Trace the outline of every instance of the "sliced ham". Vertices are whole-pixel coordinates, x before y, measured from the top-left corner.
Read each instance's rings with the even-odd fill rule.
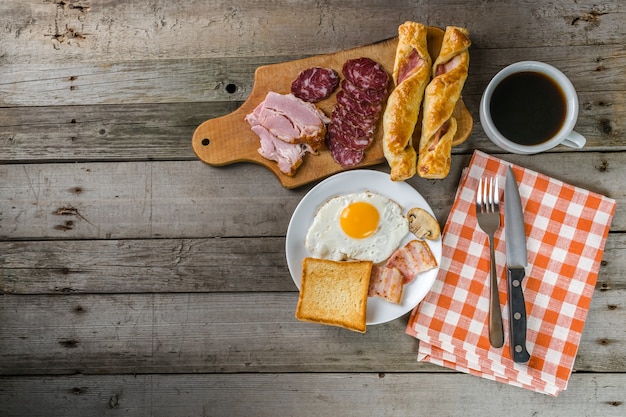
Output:
[[[264,100],[250,113],[244,118],[251,126],[251,130],[259,137],[261,146],[258,150],[259,154],[269,160],[277,162],[280,171],[290,176],[294,175],[297,169],[302,163],[302,158],[305,153],[310,152],[315,154],[324,146],[326,131],[326,124],[330,121],[326,115],[313,104],[304,101],[290,94],[283,95],[273,92],[269,92]]]
[[[260,147],[258,151],[260,155],[269,160],[276,161],[280,170],[288,176],[293,176],[298,168],[303,162],[302,157],[306,153],[307,149],[306,145],[288,143],[281,140],[272,135],[270,131],[259,125],[254,125],[251,129],[260,139]]]
[[[411,283],[418,274],[428,271],[437,267],[437,262],[428,245],[425,241],[419,240],[412,240],[405,245],[394,252],[384,265],[374,265],[371,273],[368,294],[369,297],[377,296],[393,303],[400,304],[404,285]]]
[[[404,285],[404,278],[401,272],[397,269],[384,266],[380,266],[374,265],[371,272],[368,296],[372,297],[377,296],[393,303],[400,304]]]
[[[412,240],[392,254],[385,266],[391,268],[399,269],[404,278],[404,285],[413,281],[417,275],[437,267],[437,262],[427,243],[421,240]]]
[[[413,48],[406,58],[399,66],[397,84],[398,85],[407,78],[417,71],[421,66],[425,64],[425,61],[421,58],[419,54],[415,48]]]
[[[449,72],[460,64],[461,64],[463,60],[461,55],[455,55],[452,59],[443,64],[438,65],[434,72],[435,72],[433,76],[436,76]]]
[[[269,131],[277,138],[288,143],[308,143],[314,150],[318,150],[322,144],[326,128],[325,124],[330,120],[314,104],[306,102],[290,94],[284,95],[269,91],[264,101],[259,104],[252,113],[248,114],[245,119],[251,126],[260,125]]]

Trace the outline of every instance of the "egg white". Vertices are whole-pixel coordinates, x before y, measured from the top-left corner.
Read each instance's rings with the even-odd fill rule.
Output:
[[[307,232],[305,243],[307,250],[315,257],[339,261],[344,260],[370,260],[376,263],[384,262],[399,246],[402,240],[408,233],[408,222],[400,205],[386,197],[370,192],[361,192],[335,197],[325,202],[318,210],[315,215],[312,223]],[[380,218],[377,230],[371,235],[365,238],[356,239],[349,236],[341,229],[340,218],[343,209],[349,205],[359,201],[366,202],[374,206],[378,211]]]

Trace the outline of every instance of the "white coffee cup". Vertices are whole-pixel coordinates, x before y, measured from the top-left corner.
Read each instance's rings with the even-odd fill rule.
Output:
[[[586,138],[573,130],[578,116],[578,100],[576,92],[571,82],[561,71],[546,63],[534,61],[522,61],[510,65],[498,72],[489,83],[481,99],[479,112],[482,128],[491,141],[506,151],[519,154],[534,154],[551,149],[560,144],[575,148],[582,148],[586,142]],[[498,129],[493,121],[490,107],[493,93],[503,80],[512,75],[521,72],[535,72],[545,75],[555,83],[562,91],[565,101],[565,115],[559,130],[552,136],[540,143],[530,145],[518,143],[504,136]]]

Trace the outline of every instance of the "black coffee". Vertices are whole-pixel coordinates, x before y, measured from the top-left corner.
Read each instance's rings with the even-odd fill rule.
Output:
[[[502,80],[493,92],[490,105],[491,118],[499,132],[510,140],[521,145],[534,145],[542,143],[552,138],[560,129],[564,122],[566,114],[566,98],[561,88],[549,77],[540,73],[528,71],[512,74]]]

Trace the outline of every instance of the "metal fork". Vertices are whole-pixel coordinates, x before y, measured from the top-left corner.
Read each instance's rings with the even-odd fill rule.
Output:
[[[500,227],[500,213],[498,179],[490,178],[484,178],[480,180],[476,195],[476,214],[479,227],[487,234],[489,242],[490,252],[490,290],[489,327],[489,337],[491,345],[495,347],[501,347],[504,342],[504,336],[500,304],[496,272],[495,259],[494,243],[493,239],[495,231]]]

